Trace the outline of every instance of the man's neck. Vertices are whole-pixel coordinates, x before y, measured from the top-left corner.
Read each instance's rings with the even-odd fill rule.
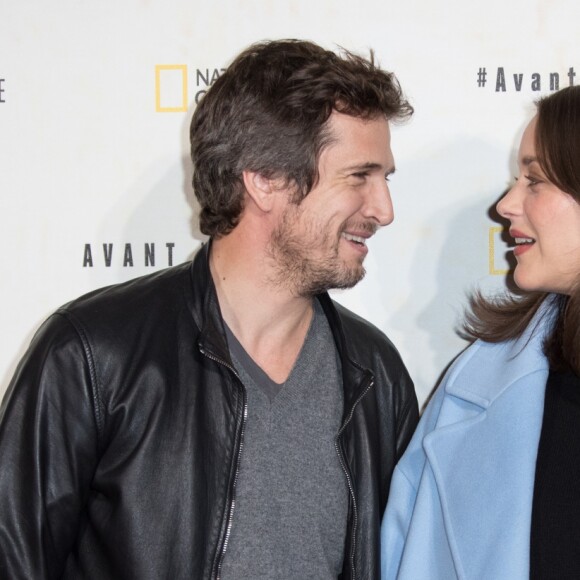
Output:
[[[226,323],[252,359],[276,382],[283,383],[291,371],[303,344],[313,315],[312,298],[293,295],[291,289],[280,287],[272,283],[272,263],[265,251],[265,240],[240,240],[244,233],[235,231],[230,234],[213,241],[210,256],[210,270],[215,286],[222,315]]]

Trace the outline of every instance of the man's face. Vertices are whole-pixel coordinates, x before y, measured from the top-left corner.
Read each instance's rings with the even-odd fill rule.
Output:
[[[292,203],[290,194],[287,205],[271,238],[269,250],[276,264],[276,282],[292,289],[299,296],[310,296],[331,288],[351,288],[366,274],[362,263],[368,251],[366,243],[379,227],[390,224],[394,218],[387,177],[394,171],[394,161],[390,146],[390,132],[388,122],[384,117],[364,120],[333,112],[328,122],[332,141],[319,157],[319,182],[299,204]]]

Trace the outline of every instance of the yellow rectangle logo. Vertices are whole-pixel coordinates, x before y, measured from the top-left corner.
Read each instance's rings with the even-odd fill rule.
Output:
[[[187,70],[187,65],[156,65],[155,69],[156,103],[156,112],[186,112],[188,107]]]
[[[507,265],[506,260],[501,258],[498,260],[496,257],[496,240],[501,241],[499,237],[504,230],[503,226],[494,226],[489,228],[489,275],[505,275],[509,273],[509,268],[502,268],[497,265],[499,261],[504,261],[505,265]]]

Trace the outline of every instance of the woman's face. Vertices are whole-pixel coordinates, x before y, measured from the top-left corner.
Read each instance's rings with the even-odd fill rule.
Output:
[[[519,175],[515,184],[510,190],[497,204],[499,214],[510,221],[510,235],[515,241],[514,253],[517,263],[514,276],[516,284],[522,289],[532,291],[545,291],[569,294],[580,274],[580,206],[573,197],[559,189],[547,179],[537,160],[535,145],[535,136],[537,117],[533,118],[523,134],[518,157]]]

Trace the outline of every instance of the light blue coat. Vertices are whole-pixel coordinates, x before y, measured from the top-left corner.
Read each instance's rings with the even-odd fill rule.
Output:
[[[544,392],[549,370],[547,361],[542,352],[542,340],[547,326],[546,321],[517,340],[498,344],[476,342],[454,362],[427,408],[412,439],[393,476],[389,499],[382,526],[381,549],[382,580],[428,580],[513,580],[529,578],[529,551],[531,512],[537,451],[543,415]]]

